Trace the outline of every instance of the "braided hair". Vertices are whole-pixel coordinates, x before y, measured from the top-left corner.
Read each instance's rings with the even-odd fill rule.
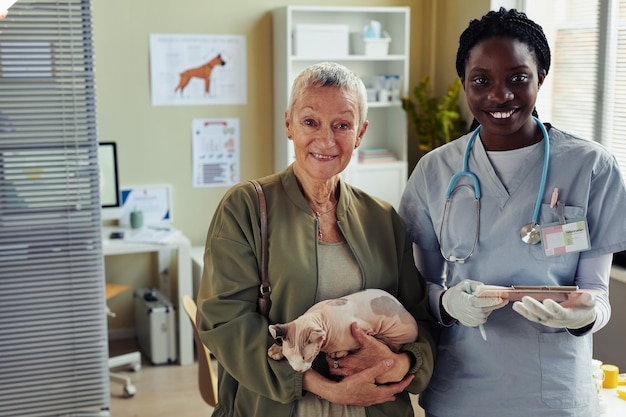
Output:
[[[456,59],[456,67],[457,73],[461,80],[465,80],[465,68],[471,49],[483,40],[493,37],[507,37],[518,40],[526,44],[535,55],[540,73],[543,69],[548,74],[551,58],[550,49],[542,27],[527,17],[525,13],[513,9],[507,10],[502,7],[497,11],[490,11],[479,20],[471,20],[468,26],[460,36]],[[478,126],[478,122],[474,117],[468,131],[474,131]],[[532,115],[538,117],[537,110],[533,109]]]
[[[535,54],[539,71],[544,70],[548,72],[551,58],[550,49],[542,27],[527,17],[525,13],[512,9],[507,11],[502,7],[497,11],[490,11],[479,20],[473,19],[460,37],[456,60],[456,68],[458,76],[464,81],[465,75],[465,66],[472,48],[486,38],[495,37],[509,37],[525,43]]]

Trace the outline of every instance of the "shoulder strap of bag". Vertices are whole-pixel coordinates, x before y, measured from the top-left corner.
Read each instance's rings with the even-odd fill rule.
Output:
[[[258,299],[258,312],[267,317],[271,306],[270,293],[271,295],[271,288],[268,275],[268,259],[267,226],[267,213],[266,202],[264,192],[260,184],[255,180],[249,180],[254,186],[258,195],[260,210],[260,222],[262,247],[261,254],[261,276],[260,295]]]

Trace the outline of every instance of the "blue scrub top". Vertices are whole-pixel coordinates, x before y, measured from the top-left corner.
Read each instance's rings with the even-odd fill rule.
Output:
[[[476,140],[470,154],[468,169],[478,177],[481,189],[479,242],[472,256],[464,263],[448,263],[446,277],[425,276],[435,290],[453,286],[466,278],[494,285],[574,285],[602,290],[596,302],[608,310],[608,283],[592,277],[575,280],[579,259],[626,250],[626,188],[615,159],[601,144],[577,138],[552,127],[549,132],[550,148],[550,163],[539,219],[541,226],[559,221],[556,208],[550,208],[552,189],[559,188],[559,200],[564,200],[566,221],[587,218],[591,245],[588,251],[545,257],[541,244],[531,245],[523,243],[520,237],[520,228],[531,221],[537,197],[543,164],[544,146],[535,146],[506,188],[500,181],[480,140]],[[491,313],[486,324],[487,341],[483,341],[477,329],[466,327],[458,323],[442,329],[434,375],[426,391],[420,395],[420,404],[430,413],[438,417],[564,416],[586,417],[598,415],[598,402],[591,375],[592,335],[575,336],[563,329],[555,329],[530,322],[512,310],[510,304]],[[464,153],[470,134],[426,154],[419,162],[409,180],[400,205],[400,213],[405,220],[411,240],[425,251],[439,251],[439,234],[448,183],[453,175],[462,169]],[[443,250],[446,255],[465,256],[473,246],[476,224],[474,191],[468,178],[462,177],[458,182],[446,215],[446,223],[442,232]]]

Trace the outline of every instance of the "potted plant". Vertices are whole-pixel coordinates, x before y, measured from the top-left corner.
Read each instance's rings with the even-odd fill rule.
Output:
[[[430,97],[430,78],[426,75],[413,90],[414,101],[408,97],[402,97],[402,106],[408,117],[417,137],[418,147],[418,158],[430,151],[461,136],[467,132],[468,126],[466,122],[461,116],[458,99],[462,85],[459,79],[449,85],[446,94],[440,98]]]

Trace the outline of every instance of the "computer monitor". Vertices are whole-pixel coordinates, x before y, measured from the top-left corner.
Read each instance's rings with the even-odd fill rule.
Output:
[[[100,181],[100,190],[101,214],[102,220],[118,220],[121,216],[121,198],[120,196],[116,142],[99,142],[98,154]]]

